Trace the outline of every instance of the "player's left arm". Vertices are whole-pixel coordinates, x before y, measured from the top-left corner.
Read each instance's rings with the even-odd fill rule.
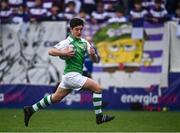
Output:
[[[88,42],[87,43],[87,49],[90,57],[93,62],[98,63],[100,60],[98,55],[93,45]]]

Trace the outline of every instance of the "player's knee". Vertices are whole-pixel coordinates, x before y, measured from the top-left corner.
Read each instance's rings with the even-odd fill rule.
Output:
[[[102,93],[102,89],[101,88],[97,88],[94,92],[95,93]]]

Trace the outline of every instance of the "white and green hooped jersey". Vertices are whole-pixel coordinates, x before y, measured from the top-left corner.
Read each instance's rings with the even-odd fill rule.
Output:
[[[82,38],[76,38],[71,35],[69,36],[64,40],[60,42],[54,46],[55,48],[60,49],[65,46],[69,45],[73,45],[73,47],[75,51],[75,55],[73,57],[66,59],[65,60],[66,66],[65,64],[64,74],[65,74],[69,72],[77,72],[82,74],[83,70],[84,56],[87,51],[89,55],[89,51],[91,46],[88,41]]]

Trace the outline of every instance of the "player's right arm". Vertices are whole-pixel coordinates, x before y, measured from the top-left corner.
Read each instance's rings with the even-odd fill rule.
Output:
[[[74,56],[74,51],[71,47],[71,49],[68,47],[66,47],[68,42],[65,40],[63,41],[62,41],[57,44],[53,47],[48,50],[48,54],[52,56],[57,56],[70,57]]]
[[[65,56],[65,52],[60,50],[56,48],[51,48],[48,50],[48,54],[52,56]]]

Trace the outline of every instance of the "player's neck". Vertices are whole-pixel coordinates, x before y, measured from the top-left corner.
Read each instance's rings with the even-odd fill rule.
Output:
[[[71,32],[70,37],[73,38],[75,40],[80,40],[82,38],[80,37],[81,38],[74,36]]]

